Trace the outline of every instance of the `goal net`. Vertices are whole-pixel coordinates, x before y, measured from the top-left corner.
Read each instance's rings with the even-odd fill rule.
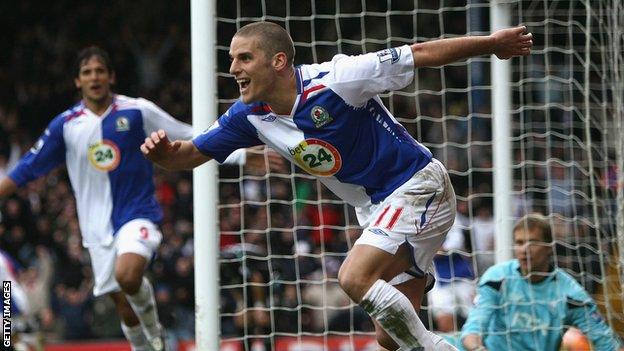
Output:
[[[622,336],[622,251],[622,185],[623,58],[624,9],[620,1],[509,1],[513,24],[525,24],[534,35],[535,48],[531,56],[512,60],[512,117],[513,219],[535,211],[546,214],[554,228],[555,264],[567,270],[593,295],[610,325]],[[224,166],[220,168],[221,309],[220,316],[224,350],[375,350],[372,322],[358,306],[350,302],[337,283],[338,268],[361,231],[352,210],[317,181],[293,165],[272,162],[267,150],[258,150],[245,166]],[[458,198],[458,219],[438,263],[438,287],[452,287],[426,297],[420,314],[426,326],[452,336],[458,333],[474,296],[474,287],[480,274],[493,263],[495,238],[512,233],[497,233],[494,222],[492,143],[490,57],[483,56],[437,68],[418,69],[413,83],[403,90],[382,95],[383,102],[412,135],[425,144],[449,169]],[[221,0],[217,2],[217,44],[219,107],[221,114],[238,98],[238,88],[229,74],[229,41],[238,28],[255,20],[269,20],[286,27],[296,44],[295,64],[327,61],[337,53],[354,54],[372,52],[395,46],[439,38],[489,33],[490,1],[355,1]]]

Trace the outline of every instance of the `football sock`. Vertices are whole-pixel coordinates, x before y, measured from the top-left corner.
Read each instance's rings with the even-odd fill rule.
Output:
[[[141,323],[146,337],[150,340],[161,335],[161,327],[159,322],[155,300],[153,290],[151,284],[144,276],[140,289],[133,295],[127,295],[128,301],[132,307]]]
[[[135,325],[137,326],[130,327],[126,325],[122,321],[121,328],[127,340],[130,342],[132,351],[148,351],[147,340],[140,324]]]
[[[400,346],[399,350],[443,350],[447,350],[446,345],[451,346],[445,343],[442,338],[426,330],[409,299],[394,287],[383,280],[377,280],[371,287],[365,295],[360,303],[363,308],[371,317],[375,318],[384,329],[395,341]]]

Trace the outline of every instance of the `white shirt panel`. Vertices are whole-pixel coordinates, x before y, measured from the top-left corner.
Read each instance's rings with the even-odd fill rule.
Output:
[[[409,44],[404,46],[356,56],[336,55],[331,61],[318,65],[310,65],[308,71],[312,77],[315,71],[329,71],[332,73],[322,78],[318,81],[324,83],[344,99],[349,104],[356,107],[361,107],[370,99],[383,92],[402,89],[412,82],[414,75],[414,65],[413,56]],[[391,57],[396,54],[396,61]],[[387,52],[386,57],[382,54]]]
[[[101,118],[84,108],[84,114],[65,123],[63,132],[66,145],[66,163],[67,169],[76,199],[77,211],[82,235],[83,245],[87,247],[95,245],[110,245],[113,240],[113,226],[110,220],[113,206],[112,192],[107,172],[96,168],[89,162],[89,146],[102,140]]]
[[[141,110],[143,118],[143,127],[146,135],[150,135],[151,133],[160,129],[165,129],[170,140],[190,140],[193,136],[192,127],[189,125],[174,118],[155,104],[148,100],[140,98],[134,99],[136,106]],[[119,97],[119,99],[131,99],[127,97]]]
[[[304,133],[298,129],[292,119],[283,117],[276,117],[275,119],[263,120],[264,116],[257,116],[251,115],[247,118],[258,131],[259,137],[265,144],[296,165],[297,163],[290,151],[296,149],[305,138]],[[370,205],[370,198],[366,193],[364,187],[352,184],[342,183],[334,177],[319,177],[320,181],[343,200],[352,205],[358,207]]]

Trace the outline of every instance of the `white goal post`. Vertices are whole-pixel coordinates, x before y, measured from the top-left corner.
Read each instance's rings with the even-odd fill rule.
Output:
[[[194,263],[197,273],[195,277],[195,292],[196,346],[198,350],[219,350],[219,287],[218,274],[219,270],[218,253],[218,197],[218,175],[217,164],[210,162],[193,170],[193,203],[195,215],[194,220]],[[192,109],[194,134],[196,135],[210,126],[216,120],[217,112],[216,101],[217,97],[215,76],[216,60],[214,46],[216,42],[216,24],[215,17],[216,3],[212,0],[191,0],[191,43],[192,85]]]

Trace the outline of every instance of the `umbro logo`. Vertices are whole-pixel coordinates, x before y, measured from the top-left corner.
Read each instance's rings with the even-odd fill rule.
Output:
[[[271,122],[275,121],[277,117],[274,115],[270,115],[272,114],[268,115],[262,118],[261,120],[267,122]]]
[[[386,232],[378,228],[368,228],[368,230],[374,234],[384,236],[389,236]]]

